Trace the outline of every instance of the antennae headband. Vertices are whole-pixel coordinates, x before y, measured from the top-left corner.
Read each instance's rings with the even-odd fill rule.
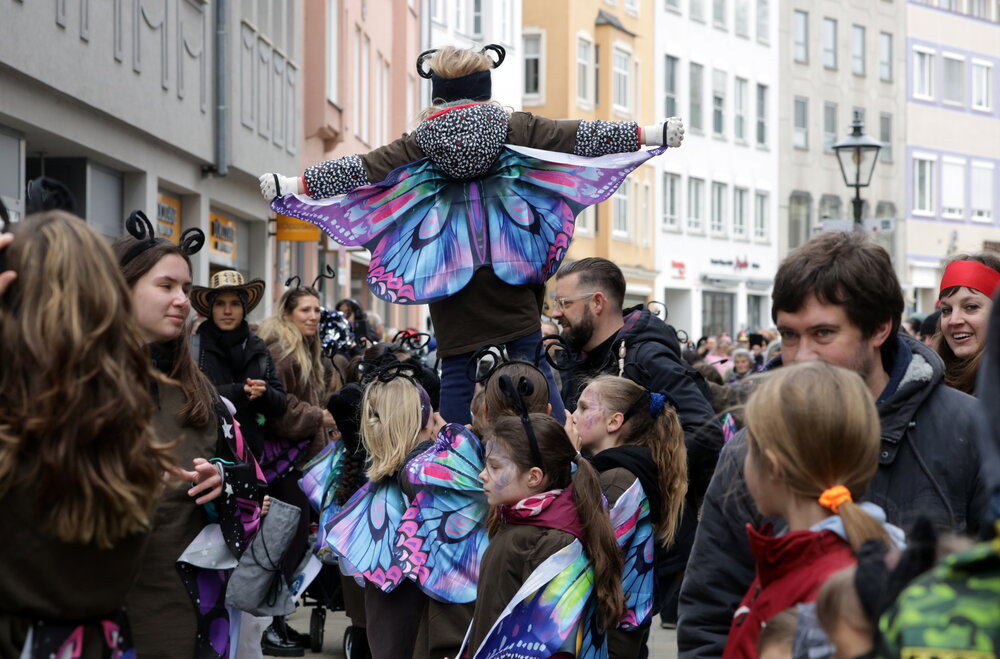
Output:
[[[125,221],[125,228],[128,233],[139,242],[127,251],[118,264],[123,267],[146,250],[158,244],[171,244],[167,239],[157,237],[152,224],[143,211],[137,209],[132,211]],[[187,256],[195,254],[201,250],[205,243],[205,233],[199,228],[189,228],[182,233],[180,242],[178,246],[181,252]]]
[[[499,385],[502,393],[512,400],[519,412],[521,421],[528,439],[534,466],[544,469],[541,455],[536,436],[531,422],[525,397],[529,396],[535,392],[531,381],[521,375],[516,386],[508,374],[500,375]]]

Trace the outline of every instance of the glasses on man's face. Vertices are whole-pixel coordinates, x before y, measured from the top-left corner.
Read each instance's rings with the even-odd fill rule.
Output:
[[[591,297],[597,293],[596,292],[560,298],[553,298],[555,308],[561,312],[565,312],[570,303],[579,300]]]

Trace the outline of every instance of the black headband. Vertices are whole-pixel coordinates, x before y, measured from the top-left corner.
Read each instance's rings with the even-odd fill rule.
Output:
[[[521,421],[528,439],[534,465],[544,470],[543,462],[538,443],[530,418],[527,404],[525,398],[533,394],[534,390],[532,383],[526,377],[520,376],[516,387],[509,375],[500,375],[499,385],[502,393],[512,400],[516,408],[519,412]]]
[[[465,99],[477,101],[486,101],[492,99],[491,78],[491,70],[486,70],[455,78],[449,78],[441,77],[424,64],[438,50],[433,49],[422,52],[415,63],[419,76],[432,81],[432,97],[434,101],[452,102]],[[495,69],[501,65],[505,58],[505,48],[496,44],[488,44],[479,51],[492,61],[491,69]],[[490,52],[495,53],[496,59],[488,57]]]
[[[158,244],[172,244],[166,239],[156,237],[152,224],[142,210],[133,210],[125,222],[125,227],[128,233],[139,242],[132,247],[124,254],[119,263],[120,267],[124,267],[141,253]],[[201,250],[205,242],[205,233],[199,228],[189,228],[182,233],[180,242],[178,246],[181,252],[187,256],[195,254]]]
[[[510,363],[524,363],[539,370],[543,361],[548,362],[551,367],[561,371],[569,369],[573,366],[572,353],[563,341],[561,335],[544,335],[536,347],[533,361],[522,359],[511,358],[504,345],[490,344],[484,345],[469,358],[466,365],[466,374],[470,381],[481,383],[486,382],[502,365]],[[480,373],[480,365],[486,357],[492,357],[494,362]]]

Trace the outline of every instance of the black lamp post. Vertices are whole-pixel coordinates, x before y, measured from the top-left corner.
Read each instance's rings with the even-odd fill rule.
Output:
[[[846,185],[855,189],[855,196],[853,200],[854,227],[856,231],[861,229],[862,219],[863,201],[860,195],[860,188],[869,186],[882,143],[863,132],[864,125],[861,111],[855,110],[851,133],[845,138],[832,146],[837,156],[841,171]]]

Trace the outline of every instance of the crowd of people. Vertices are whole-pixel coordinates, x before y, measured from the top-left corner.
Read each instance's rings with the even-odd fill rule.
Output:
[[[995,656],[1000,639],[1000,324],[1000,256],[988,253],[957,255],[944,268],[937,324],[903,327],[904,296],[888,254],[862,234],[823,233],[787,255],[772,284],[772,327],[688,341],[646,304],[624,309],[626,280],[616,263],[597,257],[562,263],[568,239],[553,233],[543,266],[498,253],[459,274],[392,265],[394,242],[370,235],[382,202],[435,204],[424,213],[436,217],[447,200],[478,195],[482,177],[505,186],[495,162],[512,159],[522,185],[557,180],[561,196],[496,197],[512,224],[523,210],[567,220],[600,196],[593,190],[564,192],[585,178],[577,166],[618,172],[599,193],[607,197],[635,163],[600,158],[670,141],[670,121],[649,129],[621,122],[556,122],[487,107],[489,71],[502,61],[502,48],[471,58],[473,71],[449,69],[454,49],[418,61],[439,92],[477,101],[437,110],[420,125],[447,120],[372,154],[322,163],[299,178],[264,175],[261,188],[278,205],[360,189],[325,207],[339,228],[364,233],[374,255],[368,282],[374,292],[399,302],[430,301],[435,334],[387,329],[355,299],[327,308],[317,287],[292,277],[280,294],[231,270],[194,283],[190,257],[204,245],[204,234],[189,228],[177,244],[159,237],[139,210],[125,220],[126,233],[109,247],[86,223],[67,211],[40,209],[0,232],[0,529],[0,657],[204,657],[303,656],[309,638],[285,619],[310,581],[332,573],[348,617],[349,659],[553,657],[644,659],[652,626],[675,627],[682,657]],[[511,142],[572,151],[579,158],[553,162],[485,140],[483,161],[455,159],[446,137],[509,118]],[[448,178],[435,195],[417,195],[407,186],[439,179],[440,169]],[[271,294],[274,313],[255,324],[248,317]],[[363,198],[370,214],[349,228],[349,211]],[[433,268],[461,266],[434,258]]]

